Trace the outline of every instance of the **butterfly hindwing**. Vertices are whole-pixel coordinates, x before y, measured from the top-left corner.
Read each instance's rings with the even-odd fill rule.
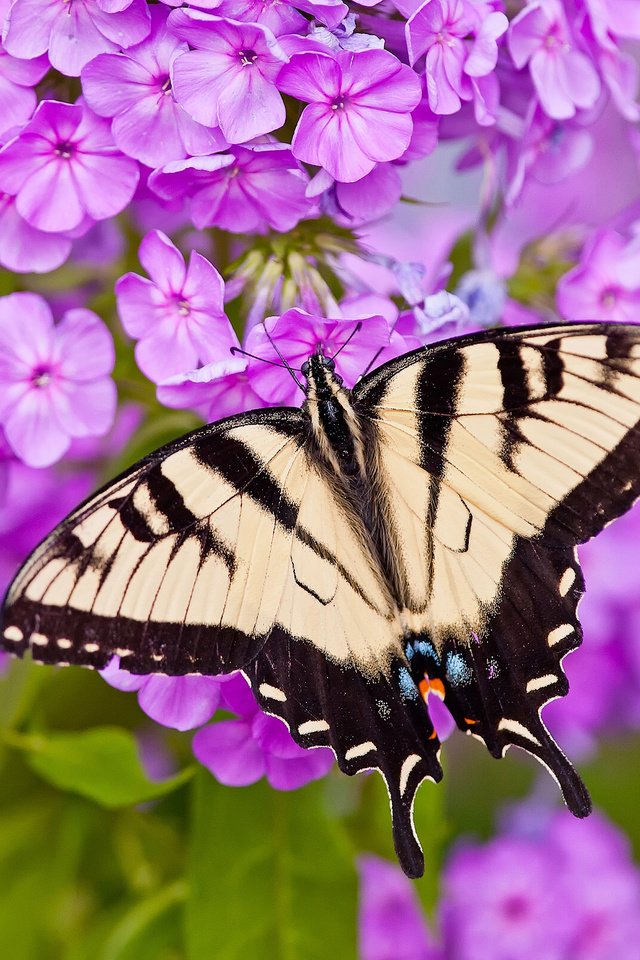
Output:
[[[631,506],[640,494],[640,329],[632,326],[574,324],[548,328],[500,330],[452,341],[394,360],[361,382],[354,390],[354,406],[369,420],[379,439],[378,471],[388,500],[395,505],[388,514],[417,581],[407,592],[412,633],[408,643],[415,683],[435,679],[459,727],[480,737],[494,756],[501,756],[510,744],[520,745],[547,765],[559,781],[571,810],[583,817],[590,805],[580,779],[548,733],[538,713],[545,702],[568,692],[561,658],[580,644],[581,631],[575,610],[584,585],[574,549]],[[428,517],[420,535],[420,515]]]

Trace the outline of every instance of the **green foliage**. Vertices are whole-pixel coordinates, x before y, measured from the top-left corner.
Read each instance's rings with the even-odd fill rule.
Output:
[[[7,735],[4,741],[25,751],[29,766],[44,779],[57,788],[79,794],[105,807],[116,808],[158,799],[185,783],[193,771],[188,767],[179,775],[160,782],[153,782],[146,776],[139,758],[135,738],[127,731],[113,727],[95,729],[79,733],[53,734]]]
[[[324,782],[315,783],[293,793],[276,792],[263,783],[241,789],[223,788],[202,770],[195,779],[189,873],[191,895],[187,907],[187,960],[203,960],[215,942],[217,960],[239,960],[248,956],[255,960],[319,960],[328,956],[338,960],[355,957],[356,879],[353,852],[343,827],[327,807]]]

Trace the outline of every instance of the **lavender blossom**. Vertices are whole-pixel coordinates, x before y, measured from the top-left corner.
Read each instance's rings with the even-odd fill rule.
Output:
[[[292,143],[293,154],[300,160],[323,167],[335,180],[349,182],[361,179],[379,162],[394,160],[402,155],[409,145],[412,132],[411,112],[419,103],[421,94],[419,80],[413,72],[385,50],[366,50],[359,53],[340,52],[334,55],[313,52],[297,54],[282,69],[277,80],[278,87],[284,92],[310,104],[304,110],[295,131]]]
[[[32,119],[0,151],[0,190],[16,198],[16,210],[32,227],[49,232],[69,231],[81,225],[86,220],[101,220],[119,213],[131,200],[138,181],[138,168],[136,162],[116,151],[107,121],[97,118],[86,106],[48,100],[40,103]]]
[[[65,0],[14,0],[8,12],[3,35],[4,48],[13,56],[29,60],[47,53],[52,66],[67,76],[78,76],[83,66],[99,53],[114,52],[138,43],[149,33],[150,25],[148,8],[144,0],[73,0],[72,6]]]
[[[112,132],[115,143],[123,153],[153,168],[192,155],[211,153],[226,147],[226,142],[219,130],[205,127],[193,120],[175,100],[170,79],[172,65],[177,57],[188,50],[188,45],[178,40],[167,27],[165,10],[151,6],[151,32],[147,38],[124,53],[99,55],[88,63],[82,71],[83,93],[90,107],[102,117],[113,119]]]
[[[271,31],[257,23],[245,23],[213,16],[191,10],[177,10],[170,15],[170,26],[174,33],[195,48],[177,58],[173,64],[172,81],[176,99],[196,121],[206,126],[219,127],[229,143],[241,143],[281,127],[285,119],[284,103],[274,83],[280,68],[287,58]]]
[[[200,254],[192,251],[187,267],[181,253],[161,231],[154,231],[146,235],[140,246],[139,257],[151,280],[129,272],[116,283],[118,310],[124,327],[128,334],[138,340],[135,359],[145,375],[157,382],[194,368],[197,364],[228,357],[230,348],[239,345],[223,310],[224,283],[218,271]]]
[[[69,310],[58,325],[54,325],[52,314],[45,300],[36,294],[15,293],[0,299],[0,420],[11,448],[28,466],[43,467],[52,464],[65,453],[74,437],[103,436],[113,423],[116,401],[115,385],[109,376],[114,364],[113,340],[99,317],[85,309]]]
[[[225,153],[172,162],[155,171],[149,179],[149,187],[162,198],[168,200],[187,199],[191,220],[196,227],[216,226],[235,233],[265,233],[269,227],[281,232],[290,231],[301,219],[314,213],[314,204],[305,194],[308,179],[286,145],[275,143],[232,147]]]

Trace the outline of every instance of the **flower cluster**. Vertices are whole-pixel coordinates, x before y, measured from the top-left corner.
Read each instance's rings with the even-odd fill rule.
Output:
[[[603,960],[614,955],[622,960],[636,960],[640,938],[640,870],[633,862],[624,836],[599,813],[582,824],[565,812],[553,815],[529,810],[504,832],[485,845],[464,843],[455,848],[445,867],[437,919],[439,937],[433,937],[418,905],[414,889],[397,867],[370,855],[360,859],[360,960],[388,960],[391,956],[411,960],[477,960],[490,954],[492,960],[526,960],[543,957],[553,960]]]
[[[183,428],[261,406],[301,403],[303,393],[281,364],[297,367],[319,345],[333,356],[347,388],[367,369],[433,340],[494,325],[582,319],[636,320],[640,306],[640,232],[638,64],[640,9],[632,0],[366,0],[202,0],[192,7],[165,0],[0,0],[0,496],[1,579],[4,584],[35,542],[97,482]],[[634,644],[640,579],[626,552],[637,537],[638,518],[632,515],[583,552],[591,593],[584,605],[586,647],[566,662],[573,697],[546,709],[544,718],[576,753],[593,751],[605,733],[640,726],[640,659]],[[302,752],[279,721],[260,712],[243,679],[131,677],[114,660],[103,675],[117,689],[137,692],[141,708],[156,722],[194,733],[193,753],[221,782],[239,785],[265,776],[275,788],[290,789],[325,774],[333,759],[325,750]],[[494,853],[475,850],[452,861],[443,931],[462,942],[472,924],[459,921],[459,878]],[[370,864],[373,888],[386,889],[385,868]],[[422,924],[422,954],[439,955]],[[442,739],[452,726],[448,714],[434,718]],[[236,715],[209,724],[219,708]],[[465,206],[462,195],[471,181],[473,200]],[[144,443],[131,438],[139,423]]]

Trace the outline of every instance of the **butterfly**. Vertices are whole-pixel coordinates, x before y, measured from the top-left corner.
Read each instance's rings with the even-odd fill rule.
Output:
[[[116,655],[131,673],[214,674],[243,670],[262,708],[285,721],[296,741],[304,747],[331,746],[345,774],[378,768],[388,787],[396,852],[407,875],[420,876],[425,866],[411,816],[415,794],[423,779],[440,780],[439,742],[424,702],[439,695],[462,730],[482,740],[495,758],[515,744],[539,759],[556,778],[571,812],[581,818],[590,812],[590,798],[580,777],[548,732],[539,714],[543,704],[568,692],[561,660],[582,641],[576,607],[585,587],[575,549],[631,506],[640,493],[640,326],[578,323],[487,331],[422,348],[383,364],[347,390],[321,348],[302,365],[306,396],[303,408],[264,408],[210,424],[150,454],[75,510],[28,558],[6,594],[1,640],[7,650],[47,663],[69,663],[102,668]]]

